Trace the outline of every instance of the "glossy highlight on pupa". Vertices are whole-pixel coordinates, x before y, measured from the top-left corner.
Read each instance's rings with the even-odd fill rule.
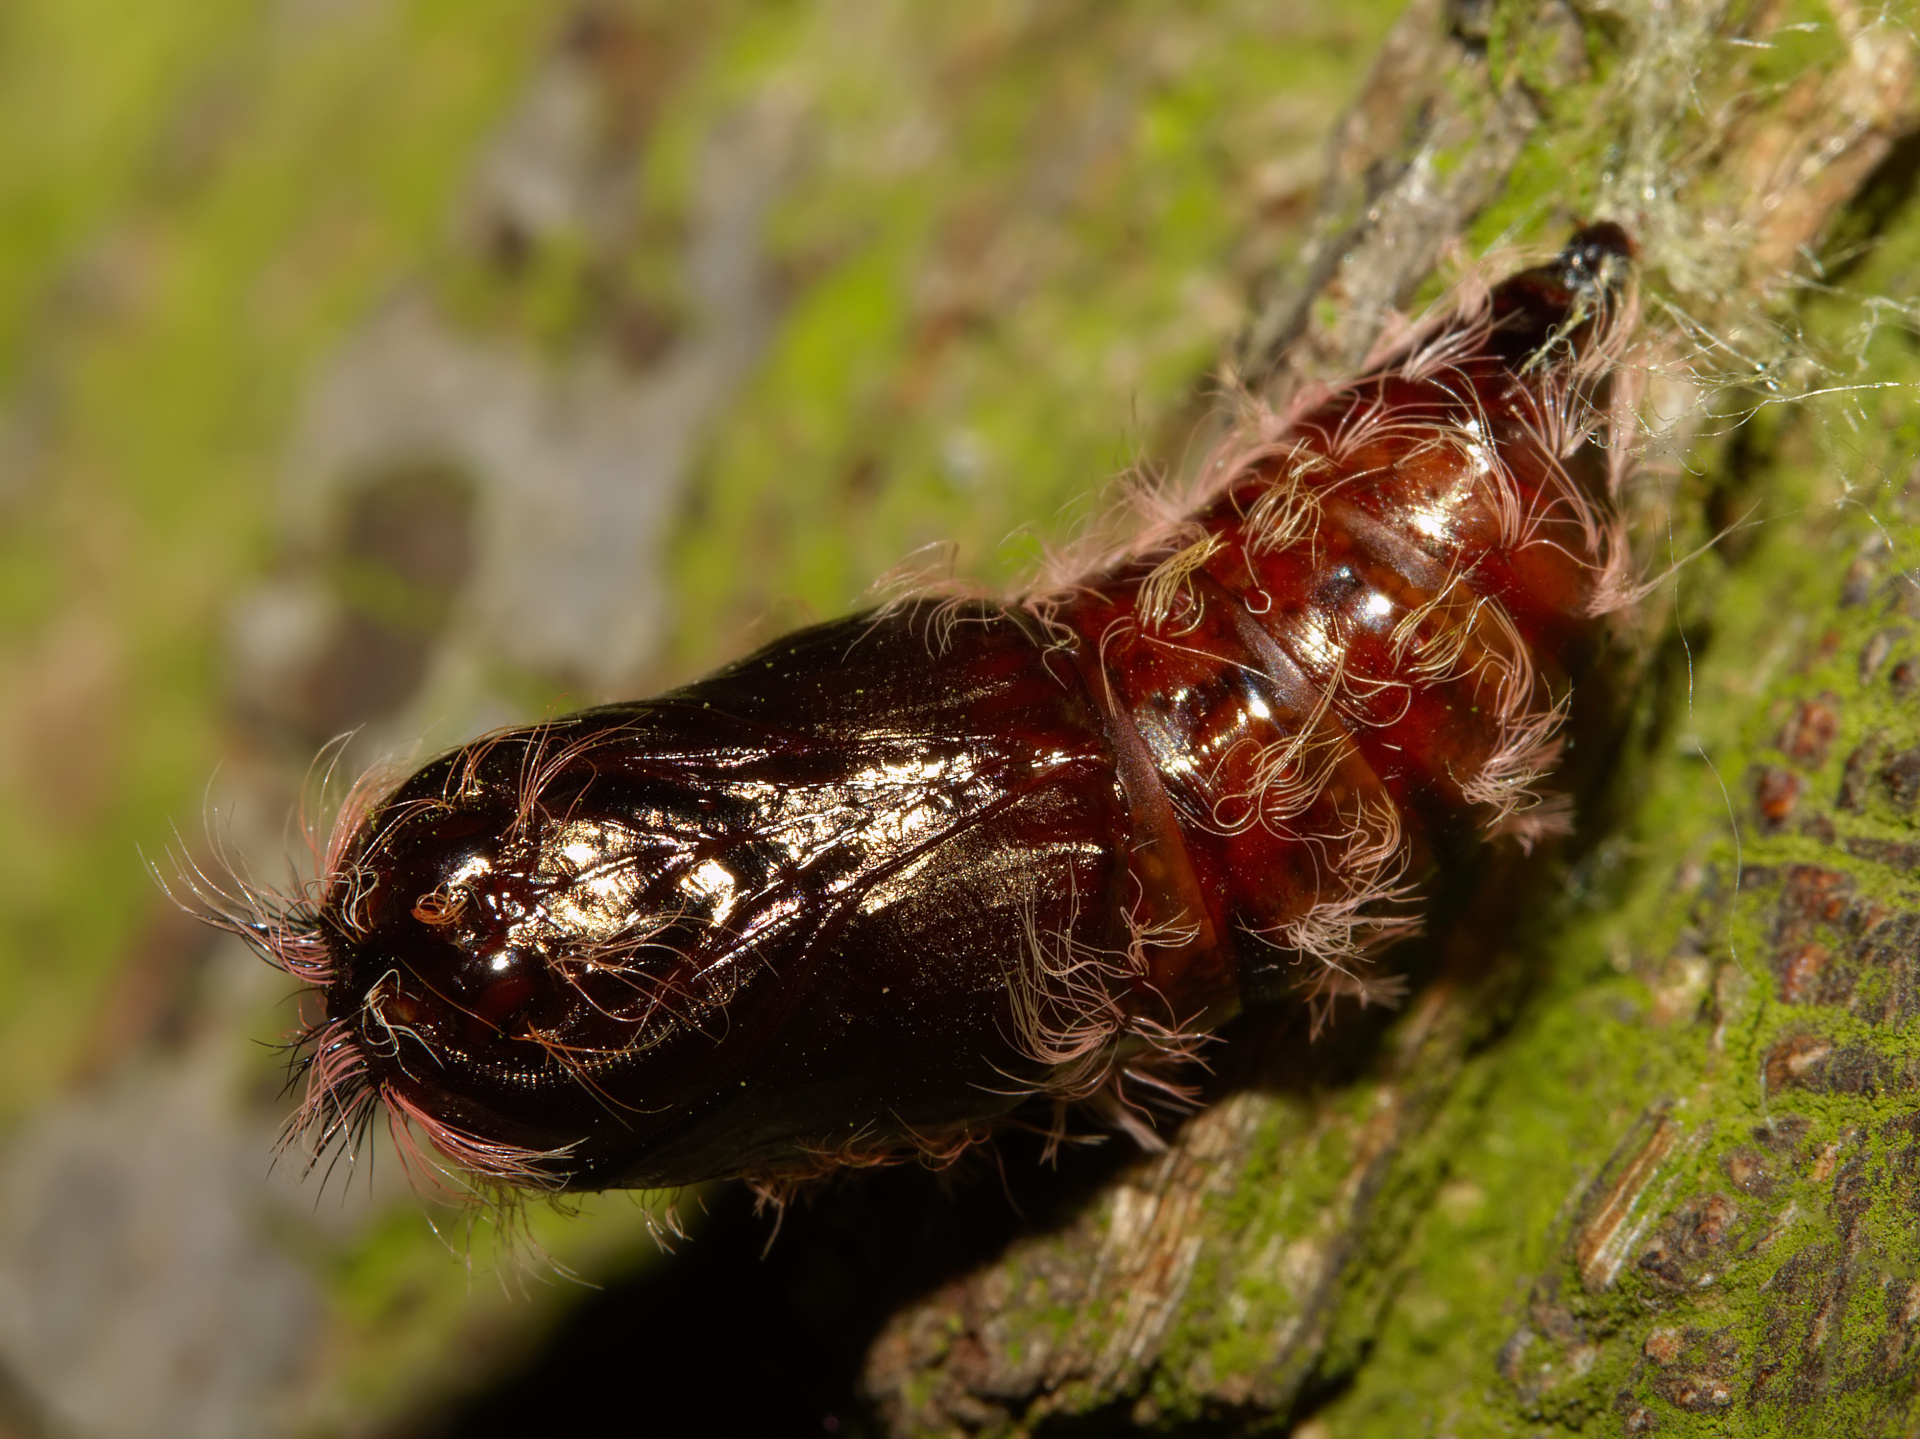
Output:
[[[687,688],[483,737],[345,805],[313,886],[291,899],[208,890],[214,917],[324,996],[325,1014],[298,1042],[306,1095],[294,1127],[319,1155],[386,1114],[407,1154],[418,1136],[473,1179],[552,1190],[669,1186],[737,1174],[777,1188],[841,1166],[956,1155],[1013,1115],[1083,1106],[1152,1144],[1143,1098],[1173,1090],[1199,1039],[1248,1006],[1375,997],[1371,955],[1418,924],[1418,885],[1435,863],[1490,834],[1532,839],[1565,826],[1565,806],[1543,797],[1575,681],[1602,644],[1601,617],[1631,598],[1630,560],[1615,500],[1626,459],[1610,414],[1609,378],[1631,324],[1629,238],[1605,222],[1581,230],[1557,258],[1456,303],[1356,379],[1244,417],[1206,466],[1189,504],[1169,501],[1127,546],[1064,564],[1030,593],[1010,600],[928,592],[793,634]]]

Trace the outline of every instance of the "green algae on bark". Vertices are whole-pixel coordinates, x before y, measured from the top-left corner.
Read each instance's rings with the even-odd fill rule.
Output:
[[[1920,826],[1910,774],[1920,743],[1914,660],[1920,545],[1920,426],[1911,322],[1879,324],[1889,305],[1910,315],[1920,221],[1910,189],[1867,238],[1852,215],[1836,229],[1871,246],[1846,264],[1842,287],[1803,311],[1809,342],[1839,359],[1838,392],[1726,440],[1711,477],[1763,506],[1749,531],[1688,569],[1680,625],[1696,663],[1669,673],[1643,768],[1649,792],[1636,821],[1606,849],[1613,871],[1557,932],[1549,986],[1497,1053],[1446,1185],[1465,1200],[1435,1205],[1397,1265],[1397,1297],[1352,1388],[1320,1416],[1330,1433],[1504,1433],[1520,1422],[1566,1431],[1758,1434],[1907,1433],[1913,1420],[1920,1297],[1914,1260],[1920,1225],[1912,1092],[1920,1073]]]
[[[1409,73],[1441,76],[1406,104],[1367,96],[1345,130],[1378,203],[1362,212],[1336,185],[1290,309],[1283,301],[1256,322],[1249,374],[1263,355],[1309,373],[1365,346],[1351,313],[1329,299],[1410,295],[1440,249],[1438,236],[1397,269],[1395,206],[1459,170],[1425,143],[1446,130],[1449,97],[1505,153],[1492,188],[1456,190],[1452,227],[1485,245],[1595,207],[1641,238],[1649,313],[1667,336],[1726,347],[1718,361],[1670,338],[1665,440],[1671,482],[1635,516],[1667,530],[1649,562],[1656,571],[1729,526],[1720,547],[1684,565],[1644,608],[1642,679],[1611,791],[1590,806],[1579,863],[1546,881],[1517,929],[1468,923],[1481,965],[1461,965],[1445,943],[1438,976],[1353,1077],[1322,1056],[1321,1082],[1225,1085],[1233,1096],[1191,1122],[1168,1157],[1124,1171],[1098,1205],[897,1317],[869,1363],[868,1384],[896,1432],[1041,1432],[1099,1418],[1164,1431],[1285,1427],[1304,1418],[1313,1433],[1506,1433],[1529,1425],[1608,1432],[1830,1405],[1835,1417],[1897,1410],[1910,1387],[1902,1220],[1875,1234],[1875,1202],[1891,1216],[1905,1139],[1904,974],[1857,976],[1901,953],[1912,899],[1886,869],[1911,861],[1911,722],[1833,713],[1852,749],[1818,736],[1842,675],[1870,672],[1895,709],[1906,464],[1874,429],[1905,426],[1898,352],[1913,315],[1910,272],[1890,266],[1828,330],[1882,316],[1877,356],[1814,333],[1819,315],[1795,307],[1795,259],[1831,227],[1859,229],[1839,208],[1891,172],[1911,172],[1913,42],[1896,18],[1837,14],[1813,50],[1839,62],[1790,68],[1768,49],[1777,26],[1803,47],[1802,16],[1714,7],[1653,13],[1612,6],[1575,27],[1583,52],[1557,49],[1566,16],[1507,6],[1490,31],[1412,12],[1375,77],[1391,89]],[[1874,878],[1823,880],[1835,848],[1780,859],[1765,846],[1816,842],[1813,753],[1855,809],[1831,826],[1841,859],[1880,866]],[[1555,87],[1505,109],[1461,81],[1496,37],[1525,61],[1500,71],[1510,86],[1538,83],[1544,56],[1558,56]],[[1797,1012],[1783,1020],[1774,988],[1891,1017],[1871,1036]],[[1790,396],[1834,384],[1855,387],[1826,410],[1772,415]],[[1846,597],[1873,613],[1850,629],[1820,619]],[[1784,460],[1809,427],[1839,447]],[[1451,66],[1405,58],[1420,45],[1455,48]],[[1732,427],[1679,464],[1690,433]],[[1807,751],[1794,768],[1757,752],[1771,744]],[[1379,133],[1399,140],[1398,165],[1380,160]],[[1751,431],[1736,427],[1744,408],[1763,412]]]
[[[10,384],[0,586],[7,724],[3,1112],[26,1115],[103,1043],[164,1063],[178,1035],[92,1020],[118,955],[159,956],[166,936],[138,938],[151,895],[132,849],[195,811],[224,726],[216,635],[233,588],[267,566],[268,486],[312,377],[360,318],[397,290],[424,292],[467,337],[555,366],[610,352],[642,367],[695,323],[678,266],[699,147],[752,103],[796,104],[802,144],[769,223],[783,306],[769,354],[704,460],[674,559],[683,581],[669,670],[704,668],[766,609],[834,610],[920,541],[961,538],[976,573],[1012,572],[1031,554],[1004,531],[1051,516],[1141,450],[1177,452],[1204,404],[1192,381],[1236,323],[1248,280],[1276,274],[1283,322],[1328,356],[1420,285],[1447,239],[1545,238],[1649,176],[1606,163],[1609,146],[1740,199],[1756,192],[1747,169],[1710,170],[1694,146],[1632,148],[1649,123],[1686,142],[1691,121],[1655,108],[1650,66],[1632,114],[1609,104],[1635,20],[1625,6],[1433,5],[1425,13],[1490,68],[1446,71],[1455,110],[1424,132],[1387,85],[1350,122],[1329,223],[1295,256],[1319,165],[1319,138],[1386,24],[1388,6],[1005,5],[964,16],[883,5],[718,7],[702,26],[662,20],[658,46],[609,44],[608,165],[634,164],[639,204],[604,235],[469,233],[462,187],[543,56],[628,9],[516,3],[160,7],[139,13],[30,0],[7,17],[4,281],[0,281],[0,357]],[[1084,1251],[1022,1247],[981,1320],[1036,1375],[1091,1316],[1104,1326],[1060,1372],[1062,1400],[1168,1427],[1205,1412],[1260,1422],[1317,1385],[1353,1381],[1325,1422],[1357,1430],[1397,1411],[1614,1416],[1616,1401],[1680,1415],[1787,1353],[1760,1393],[1819,1394],[1795,1332],[1748,1305],[1735,1323],[1687,1306],[1723,1231],[1752,1242],[1766,1184],[1798,1208],[1766,1253],[1797,1256],[1781,1290],[1838,1335],[1831,1372],[1866,1395],[1907,1321],[1874,1266],[1894,1234],[1894,1149],[1871,1096],[1905,1081],[1898,1025],[1859,1017],[1900,1008],[1874,905],[1902,903],[1909,737],[1858,703],[1848,676],[1871,671],[1883,701],[1908,662],[1907,616],[1883,610],[1893,561],[1863,529],[1822,557],[1868,589],[1835,623],[1843,639],[1752,736],[1755,769],[1720,765],[1746,821],[1794,801],[1757,863],[1766,882],[1732,899],[1725,857],[1705,838],[1674,909],[1552,940],[1551,987],[1510,1039],[1482,1052],[1515,996],[1470,974],[1429,989],[1377,1051],[1348,1025],[1357,1060],[1317,1065],[1270,1107],[1236,1098],[1196,1123],[1188,1151],[1123,1183],[1090,1209]],[[322,1426],[403,1410],[504,1361],[565,1303],[511,1306],[469,1279],[403,1201],[406,1215],[341,1239],[322,1224],[274,1233],[324,1284],[332,1325],[311,1349]],[[1732,24],[1699,89],[1716,125],[1826,104],[1809,74],[1872,41],[1871,16],[1806,3]],[[1685,1017],[1707,1001],[1791,1017],[1726,1042],[1780,1076],[1761,1110],[1812,1126],[1783,1149],[1704,1127],[1686,1082],[1713,1035]],[[540,1238],[598,1275],[627,1263],[642,1220],[621,1201],[574,1224],[539,1216]],[[1584,867],[1575,899],[1630,893],[1684,819],[1678,807]],[[1657,208],[1656,265],[1698,275],[1702,205],[1684,195]],[[1620,1276],[1589,1298],[1564,1250],[1592,1205],[1625,1218],[1590,1246]],[[1830,692],[1842,702],[1825,759],[1768,749],[1791,721]],[[511,710],[539,710],[567,680],[498,663],[479,686]],[[1639,1077],[1616,1092],[1544,1083],[1509,1053]],[[1651,1184],[1606,1210],[1603,1188],[1669,1123]],[[933,1413],[952,1368],[913,1371],[911,1412]],[[1113,1273],[1090,1311],[1075,1263],[1110,1252]],[[1196,1230],[1257,1236],[1250,1261],[1191,1242]],[[1565,1174],[1539,1214],[1504,1188]],[[1687,630],[1711,659],[1731,600]],[[1624,1295],[1667,1316],[1643,1335],[1619,1317]],[[1698,952],[1657,937],[1697,905]],[[1714,949],[1725,902],[1749,971]],[[1830,793],[1840,849],[1805,829]],[[1625,1005],[1638,1005],[1659,1044],[1629,1044]],[[1771,438],[1733,468],[1770,474]],[[1898,297],[1892,270],[1847,282]],[[1175,1280],[1208,1308],[1161,1304]],[[1713,233],[1744,235],[1738,204]]]

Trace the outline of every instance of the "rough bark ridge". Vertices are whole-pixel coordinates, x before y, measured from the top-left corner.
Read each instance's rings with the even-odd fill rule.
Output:
[[[1907,1432],[1920,1342],[1920,1291],[1910,1259],[1920,1196],[1920,1136],[1905,1096],[1920,1084],[1920,833],[1919,616],[1913,262],[1920,249],[1912,15],[1778,4],[1417,4],[1390,37],[1364,95],[1335,137],[1323,215],[1292,272],[1276,277],[1237,354],[1242,378],[1267,392],[1352,366],[1458,239],[1474,253],[1509,237],[1554,239],[1575,216],[1622,219],[1642,242],[1651,334],[1647,414],[1668,427],[1650,467],[1667,475],[1643,517],[1656,567],[1721,533],[1643,613],[1627,738],[1603,764],[1581,842],[1543,868],[1503,864],[1415,964],[1432,976],[1377,1042],[1357,1035],[1359,1077],[1337,1081],[1288,1033],[1242,1043],[1217,1101],[1183,1128],[1169,1153],[1128,1166],[1079,1215],[896,1315],[869,1356],[866,1391],[896,1433],[1073,1433],[1082,1422],[1175,1431],[1194,1423],[1327,1434],[1562,1432]]]

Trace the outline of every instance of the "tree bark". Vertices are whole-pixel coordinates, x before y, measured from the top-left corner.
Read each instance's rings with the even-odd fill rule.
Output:
[[[1919,606],[1912,591],[1915,206],[1912,6],[1418,0],[1386,42],[1315,186],[1321,138],[1398,0],[1051,0],[971,7],[879,0],[691,7],[668,0],[164,7],[108,36],[65,0],[10,10],[0,191],[19,200],[0,289],[0,675],[0,1054],[0,1427],[123,1434],[536,1430],[774,1431],[868,1418],[844,1400],[860,1354],[873,1412],[900,1433],[1305,1428],[1311,1434],[1904,1429],[1911,1386],[1915,905]],[[1385,961],[1415,980],[1404,1010],[1246,1024],[1215,1049],[1209,1101],[1158,1159],[1079,1150],[1049,1179],[1018,1134],[1001,1149],[1019,1223],[982,1161],[945,1196],[909,1167],[859,1176],[792,1210],[774,1244],[740,1192],[714,1188],[682,1204],[695,1240],[662,1257],[626,1195],[528,1221],[555,1261],[612,1290],[533,1285],[526,1304],[452,1259],[384,1157],[367,1183],[299,1188],[289,1159],[266,1192],[280,1061],[244,1042],[294,1026],[282,981],[170,917],[135,859],[212,807],[244,870],[281,874],[288,813],[319,742],[349,729],[372,751],[675,684],[791,623],[838,613],[914,545],[953,539],[985,582],[1032,559],[1006,530],[1047,520],[1128,456],[1178,453],[1220,390],[1193,380],[1226,350],[1234,381],[1270,396],[1353,369],[1394,314],[1439,296],[1448,270],[1601,216],[1625,222],[1643,246],[1645,477],[1630,497],[1652,575],[1687,560],[1626,630],[1609,725],[1580,736],[1589,789],[1578,843],[1540,865],[1501,857],[1438,894],[1431,938]],[[532,1375],[510,1376],[551,1324],[565,1326]],[[421,1416],[489,1384],[461,1419]]]
[[[1351,369],[1449,254],[1513,238],[1557,240],[1576,218],[1619,219],[1641,244],[1647,342],[1636,363],[1647,433],[1633,515],[1660,589],[1642,605],[1622,664],[1615,744],[1594,770],[1580,839],[1542,865],[1496,860],[1410,965],[1424,981],[1389,1025],[1344,1016],[1335,1043],[1308,1046],[1299,1025],[1251,1022],[1229,1041],[1211,1101],[1162,1154],[1124,1166],[1076,1213],[894,1315],[869,1355],[864,1386],[897,1434],[1076,1432],[1075,1420],[1180,1432],[1196,1422],[1317,1434],[1555,1432],[1907,1433],[1912,1417],[1920,1295],[1912,1260],[1920,1194],[1920,1133],[1908,1097],[1920,1080],[1920,657],[1913,358],[1916,136],[1915,45],[1902,17],[1762,4],[1592,5],[1415,1],[1334,140],[1321,215],[1296,264],[1273,280],[1235,354],[1242,381],[1268,394]]]

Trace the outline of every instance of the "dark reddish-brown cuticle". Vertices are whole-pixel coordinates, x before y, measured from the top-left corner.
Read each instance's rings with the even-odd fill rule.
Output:
[[[795,634],[687,689],[482,738],[349,811],[315,896],[275,912],[229,914],[275,961],[325,990],[326,1018],[306,1040],[306,1124],[320,1144],[363,1128],[378,1107],[478,1177],[562,1189],[666,1185],[741,1173],[773,1184],[843,1164],[955,1153],[1032,1099],[1088,1103],[1141,1132],[1134,1095],[1162,1086],[1199,1037],[1247,1005],[1369,996],[1371,951],[1415,923],[1414,890],[1431,864],[1491,831],[1537,837],[1565,824],[1534,787],[1552,768],[1572,683],[1600,645],[1599,616],[1632,593],[1613,492],[1624,457],[1605,444],[1607,374],[1629,325],[1627,235],[1606,222],[1583,229],[1560,255],[1420,330],[1390,362],[1281,416],[1249,418],[1208,466],[1198,501],[1131,543],[1014,602],[926,595]]]

